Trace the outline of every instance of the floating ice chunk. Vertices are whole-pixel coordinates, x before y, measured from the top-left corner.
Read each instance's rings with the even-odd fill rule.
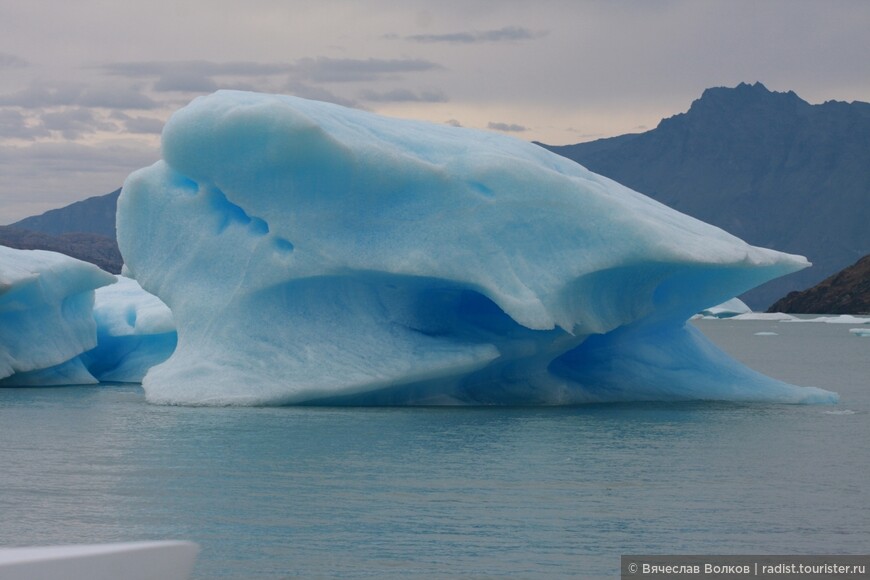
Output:
[[[752,313],[751,309],[742,301],[738,298],[732,298],[720,304],[703,310],[699,313],[704,317],[719,318],[730,318],[741,314]]]
[[[171,310],[156,297],[143,290],[135,280],[121,276],[116,284],[96,290],[94,315],[97,325],[98,344],[96,348],[82,355],[82,360],[93,375],[102,382],[140,382],[149,368],[165,360],[173,353],[177,340],[177,336]]]
[[[769,331],[760,331],[762,332],[757,332],[753,334],[756,336],[778,336],[778,333]]]
[[[870,337],[870,328],[854,328],[849,330],[849,332],[859,337]]]
[[[681,214],[533,144],[486,132],[385,118],[360,111],[290,97],[225,91],[197,99],[173,115],[163,131],[163,160],[128,177],[117,207],[119,244],[130,274],[171,308],[178,331],[178,347],[167,361],[150,369],[142,383],[149,401],[182,404],[567,404],[587,401],[720,399],[833,402],[834,393],[788,385],[745,369],[684,323],[691,315],[770,279],[806,267],[804,258],[753,247],[721,230]]]
[[[95,266],[57,253],[37,250],[18,250],[0,246],[0,386],[79,384],[97,382],[75,357],[96,345],[96,325],[92,315],[95,289],[113,283],[114,277]]]
[[[737,315],[731,318],[733,320],[751,320],[774,321],[795,321],[800,320],[796,317],[785,313],[769,313],[751,312],[749,313]]]
[[[838,315],[834,316],[821,316],[810,318],[795,318],[792,322],[810,322],[834,324],[848,324],[852,325],[857,324],[870,324],[870,317],[861,317],[850,315]]]

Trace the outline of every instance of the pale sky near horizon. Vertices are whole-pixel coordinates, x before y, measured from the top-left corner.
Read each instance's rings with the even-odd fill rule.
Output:
[[[170,113],[196,96],[224,87],[290,94],[335,102],[388,115],[504,132],[521,139],[562,145],[655,128],[661,119],[685,111],[705,88],[760,81],[773,91],[793,91],[812,104],[829,100],[870,101],[870,2],[859,0],[595,0],[561,1],[479,0],[407,1],[167,0],[131,1],[79,0],[75,2],[0,0],[0,225],[117,188],[129,172],[159,159],[159,132]]]

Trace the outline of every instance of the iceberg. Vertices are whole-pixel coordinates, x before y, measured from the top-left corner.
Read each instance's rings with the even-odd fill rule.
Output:
[[[787,322],[800,320],[795,316],[785,313],[776,312],[772,313],[752,312],[747,312],[749,313],[735,315],[729,319],[732,320],[743,320],[766,321]]]
[[[97,347],[81,355],[82,361],[89,372],[101,382],[141,382],[149,368],[167,359],[175,349],[177,336],[171,310],[156,297],[144,291],[135,280],[119,275],[117,283],[96,290],[93,314],[97,327]]]
[[[731,318],[735,316],[753,312],[741,299],[735,297],[715,306],[703,310],[698,314],[708,318]]]
[[[808,266],[805,258],[753,247],[717,228],[681,214],[536,145],[489,132],[396,119],[299,98],[221,90],[193,101],[173,115],[162,132],[162,160],[127,177],[118,204],[118,241],[130,275],[170,307],[177,329],[177,348],[166,361],[149,369],[142,382],[148,400],[155,403],[198,405],[358,404],[518,404],[557,405],[604,401],[665,400],[752,400],[803,403],[836,401],[836,394],[816,388],[793,386],[762,375],[731,359],[685,322],[695,313],[766,281]]]
[[[80,354],[97,346],[96,324],[92,315],[95,289],[111,284],[115,281],[114,277],[93,265],[58,253],[36,250],[19,250],[0,246],[0,386],[28,386],[78,384],[90,384],[98,382],[79,359]]]
[[[795,317],[794,320],[790,320],[790,322],[800,322],[804,323],[809,322],[815,322],[831,324],[870,324],[870,317],[857,316],[845,314],[847,315],[820,316],[809,318],[799,318]]]

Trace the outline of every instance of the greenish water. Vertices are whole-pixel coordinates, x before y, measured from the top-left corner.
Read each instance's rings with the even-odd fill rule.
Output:
[[[149,406],[137,386],[0,389],[0,546],[189,538],[202,546],[195,578],[394,577],[618,577],[620,553],[865,553],[870,541],[870,494],[867,490],[870,422],[870,340],[850,334],[846,324],[699,321],[703,332],[758,370],[798,384],[819,386],[840,392],[843,402],[833,407],[685,403],[601,405],[567,408],[190,408]]]

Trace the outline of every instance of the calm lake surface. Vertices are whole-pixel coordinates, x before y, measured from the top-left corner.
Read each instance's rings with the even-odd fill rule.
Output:
[[[866,554],[870,539],[870,338],[857,337],[843,324],[703,320],[695,323],[721,346],[756,369],[792,383],[828,388],[842,394],[838,406],[808,406],[689,403],[596,405],[570,408],[193,408],[148,406],[138,385],[0,390],[0,545],[9,546],[189,538],[202,546],[194,578],[399,577],[618,577],[620,553]]]

